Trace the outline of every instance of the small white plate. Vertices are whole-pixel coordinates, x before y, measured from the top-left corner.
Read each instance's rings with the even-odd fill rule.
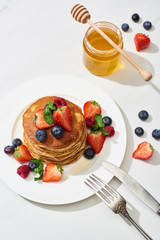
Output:
[[[0,174],[3,181],[13,190],[22,196],[33,201],[45,204],[53,204],[55,205],[72,203],[87,198],[93,194],[91,190],[83,183],[86,177],[93,172],[105,179],[106,181],[110,181],[113,177],[108,172],[101,167],[101,162],[107,160],[119,166],[120,166],[123,159],[126,147],[126,130],[124,120],[118,107],[111,97],[106,94],[103,90],[85,79],[78,77],[67,75],[52,75],[50,76],[40,77],[26,82],[10,92],[1,103],[0,107],[1,111],[1,115],[0,138],[1,142],[0,153],[0,163],[1,169]],[[102,106],[102,116],[108,115],[112,118],[114,127],[116,132],[114,136],[106,139],[102,150],[94,159],[90,160],[85,159],[83,156],[75,163],[63,167],[64,170],[61,181],[54,183],[45,183],[41,181],[35,182],[34,179],[34,173],[30,173],[26,179],[22,179],[17,173],[17,169],[20,165],[14,158],[9,156],[4,153],[4,147],[11,144],[13,139],[17,137],[23,139],[22,120],[22,115],[25,109],[34,101],[44,96],[57,96],[55,95],[63,97],[73,102],[82,108],[85,102],[89,100],[95,100]]]

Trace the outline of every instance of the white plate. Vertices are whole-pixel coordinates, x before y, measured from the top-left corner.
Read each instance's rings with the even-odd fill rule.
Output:
[[[72,203],[87,198],[93,194],[92,192],[83,182],[89,174],[93,172],[102,177],[107,181],[110,181],[112,177],[108,172],[101,167],[101,163],[106,160],[110,161],[118,166],[120,166],[124,156],[126,145],[126,130],[124,121],[121,113],[118,107],[111,97],[106,94],[103,90],[94,85],[89,81],[78,77],[67,75],[53,75],[30,80],[22,84],[7,95],[1,104],[1,118],[0,135],[1,141],[0,154],[1,178],[10,188],[22,196],[33,201],[45,204],[63,204]],[[50,96],[55,95],[64,97],[69,100],[82,107],[85,102],[89,100],[95,100],[102,106],[102,116],[109,115],[113,120],[113,126],[115,127],[116,133],[112,138],[107,138],[104,144],[102,151],[92,160],[88,160],[83,157],[75,163],[63,167],[64,170],[61,181],[54,183],[33,182],[34,173],[30,173],[26,179],[22,179],[16,172],[16,171],[20,164],[11,157],[4,153],[4,147],[12,143],[13,138],[18,137],[23,139],[22,128],[22,115],[27,106],[39,98],[47,95]]]

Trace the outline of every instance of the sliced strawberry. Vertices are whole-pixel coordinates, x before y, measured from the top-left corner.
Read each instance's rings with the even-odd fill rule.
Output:
[[[55,125],[54,123],[50,125],[45,121],[43,115],[44,109],[41,109],[37,111],[34,117],[34,121],[35,125],[38,129],[45,129]]]
[[[21,163],[26,162],[28,162],[32,157],[26,146],[22,144],[23,145],[21,145],[16,148],[15,149],[14,153],[14,157],[17,161]]]
[[[48,164],[47,164],[45,168],[45,172],[43,176],[43,182],[52,182],[59,181],[62,175],[62,172],[63,170],[60,165],[51,163],[50,163]]]
[[[58,109],[54,111],[53,116],[54,119],[56,123],[58,123],[60,126],[69,131],[71,131],[72,127],[72,120],[71,111],[69,107],[68,106],[64,106],[60,108],[58,108]]]
[[[95,101],[94,101],[90,100],[92,101],[88,101],[84,104],[83,108],[84,112],[84,117],[87,118],[89,116],[94,117],[96,113],[97,114],[101,114],[101,108],[99,104]]]
[[[144,34],[140,33],[137,33],[134,38],[135,46],[136,46],[136,50],[139,51],[149,46],[150,42],[150,38]]]
[[[102,149],[105,139],[105,137],[102,132],[90,132],[92,133],[88,134],[87,139],[88,142],[95,152],[95,153],[99,153]]]
[[[149,159],[153,154],[153,152],[154,150],[151,144],[147,142],[144,142],[140,143],[135,151],[133,152],[132,157],[136,159],[144,159],[142,160]]]

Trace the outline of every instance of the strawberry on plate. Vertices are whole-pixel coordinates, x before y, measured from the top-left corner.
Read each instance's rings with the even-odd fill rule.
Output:
[[[38,110],[34,116],[34,118],[33,122],[38,129],[45,129],[55,125],[53,122],[51,125],[46,122],[44,118],[44,109],[39,109],[41,110]]]
[[[144,34],[140,33],[137,33],[134,38],[135,46],[136,46],[136,50],[139,51],[149,46],[150,42],[150,38]]]
[[[71,131],[72,127],[72,117],[70,108],[67,106],[63,106],[54,111],[53,116],[53,117],[55,121],[55,122],[68,131]]]
[[[99,104],[95,101],[91,100],[92,101],[88,101],[84,104],[83,108],[84,112],[84,117],[87,118],[88,116],[93,117],[96,115],[94,114],[101,114],[101,108]]]
[[[16,160],[21,163],[30,161],[30,160],[32,157],[26,146],[22,144],[22,145],[16,147],[13,155]]]
[[[135,151],[133,152],[132,157],[136,159],[140,159],[144,160],[149,159],[153,154],[153,150],[154,152],[153,146],[149,143],[145,141],[141,143],[140,143]]]
[[[50,163],[46,165],[45,169],[45,173],[44,173],[42,181],[45,182],[52,182],[59,181],[61,179],[62,173],[63,170],[59,164]]]
[[[97,154],[100,153],[100,152],[102,149],[105,139],[105,137],[103,133],[99,131],[94,131],[96,132],[91,132],[91,133],[87,135],[87,140],[89,144]]]

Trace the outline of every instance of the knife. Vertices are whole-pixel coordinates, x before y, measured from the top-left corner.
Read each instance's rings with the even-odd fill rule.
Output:
[[[105,161],[106,162],[102,162],[102,166],[115,176],[129,188],[136,196],[140,199],[149,207],[160,216],[160,204],[145,188],[141,185],[132,177],[120,168],[113,164],[109,162]]]

